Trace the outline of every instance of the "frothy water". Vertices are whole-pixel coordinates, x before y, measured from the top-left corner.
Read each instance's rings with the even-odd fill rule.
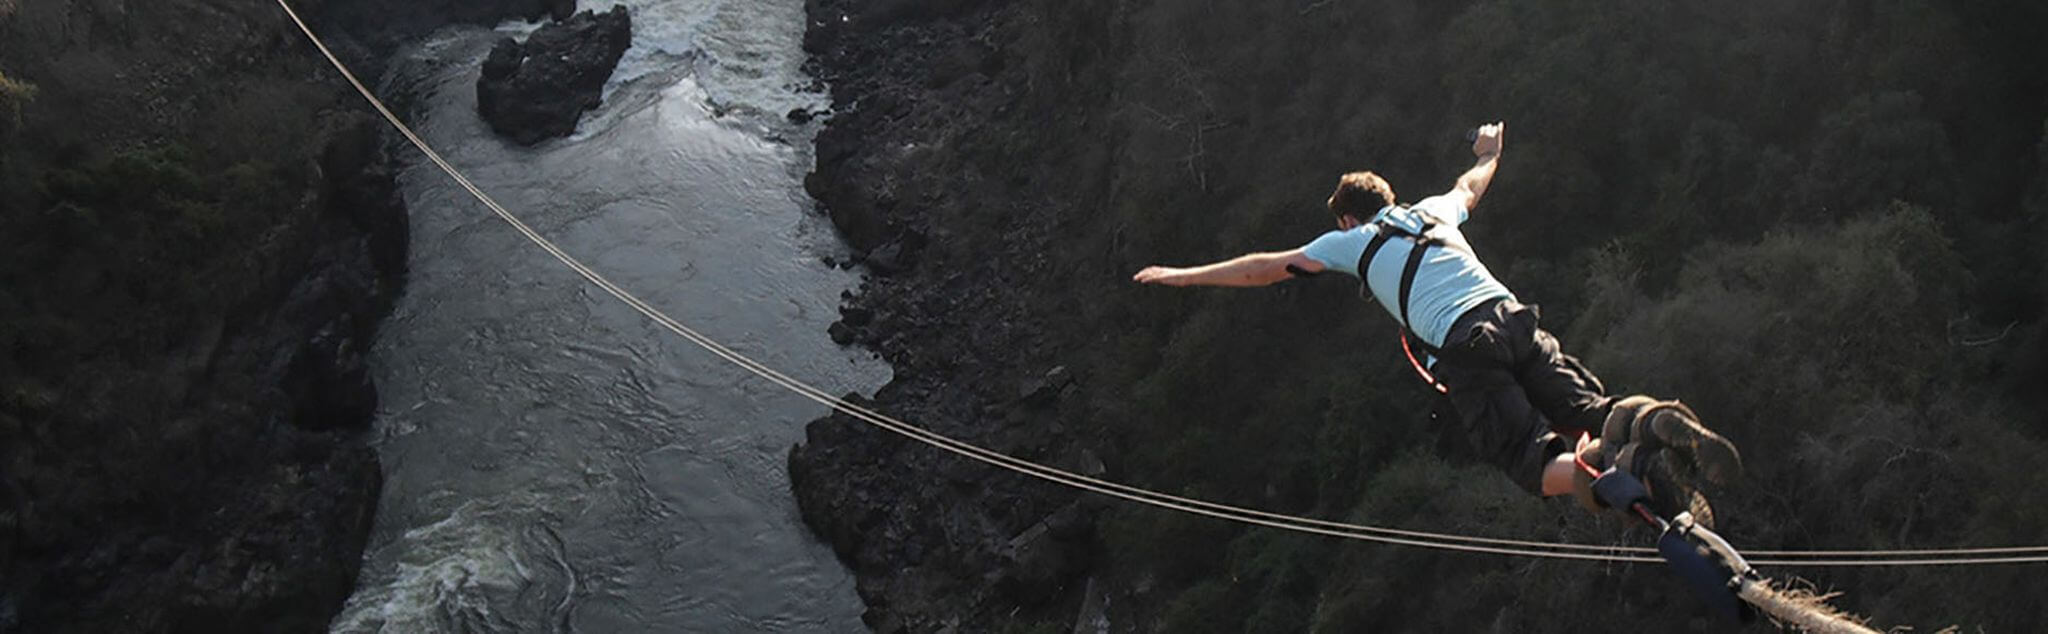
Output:
[[[331,627],[336,632],[862,631],[852,578],[800,524],[784,470],[785,451],[824,409],[736,369],[654,325],[533,248],[424,160],[409,160],[400,185],[413,214],[409,289],[385,327],[373,360],[383,398],[376,429],[387,479],[359,586]],[[811,130],[785,121],[782,113],[825,103],[801,74],[802,0],[632,0],[635,38],[598,110],[588,113],[574,136],[526,149],[498,140],[474,114],[476,68],[494,39],[527,27],[450,29],[400,55],[385,89],[415,95],[412,124],[491,195],[574,255],[662,310],[752,357],[832,392],[870,391],[888,379],[888,369],[868,353],[836,347],[825,335],[841,293],[858,280],[821,262],[844,248],[800,188],[811,160]]]

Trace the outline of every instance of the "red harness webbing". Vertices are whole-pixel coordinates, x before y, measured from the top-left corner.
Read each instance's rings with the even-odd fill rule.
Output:
[[[1411,366],[1419,376],[1441,394],[1448,394],[1448,388],[1435,378],[1423,365],[1413,352],[1409,342],[1409,337],[1404,329],[1401,333],[1400,339],[1402,348]]]

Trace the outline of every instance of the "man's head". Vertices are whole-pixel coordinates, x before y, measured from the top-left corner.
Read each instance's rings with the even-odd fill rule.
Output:
[[[1327,201],[1328,207],[1335,216],[1340,227],[1347,229],[1371,220],[1380,209],[1395,204],[1395,195],[1390,185],[1381,177],[1371,171],[1358,171],[1342,175],[1335,191]]]

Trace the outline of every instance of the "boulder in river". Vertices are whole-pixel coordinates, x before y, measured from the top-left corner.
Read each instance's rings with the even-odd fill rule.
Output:
[[[558,22],[570,19],[575,14],[575,0],[539,0],[539,9]]]
[[[616,6],[602,15],[586,11],[540,28],[522,42],[507,37],[497,42],[486,59],[477,85],[479,113],[496,132],[526,146],[573,132],[582,112],[599,105],[603,88],[631,41],[631,20],[624,6]]]

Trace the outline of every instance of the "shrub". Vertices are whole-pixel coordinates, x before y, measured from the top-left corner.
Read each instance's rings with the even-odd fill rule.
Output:
[[[129,151],[68,168],[49,170],[36,179],[35,200],[26,212],[0,217],[0,235],[10,236],[7,250],[0,251],[0,280],[19,301],[0,304],[0,323],[10,335],[0,339],[15,360],[49,368],[98,356],[148,354],[254,282],[251,272],[235,265],[249,244],[291,199],[290,175],[263,164],[240,164],[215,172],[191,152],[173,146]]]
[[[1246,618],[1239,595],[1227,579],[1211,578],[1178,595],[1168,603],[1160,618],[1160,631],[1199,633],[1210,632],[1243,632]]]
[[[6,112],[6,121],[12,126],[19,126],[22,107],[34,99],[37,89],[34,84],[15,80],[0,72],[0,111]],[[0,0],[0,17],[11,12],[10,0]]]

